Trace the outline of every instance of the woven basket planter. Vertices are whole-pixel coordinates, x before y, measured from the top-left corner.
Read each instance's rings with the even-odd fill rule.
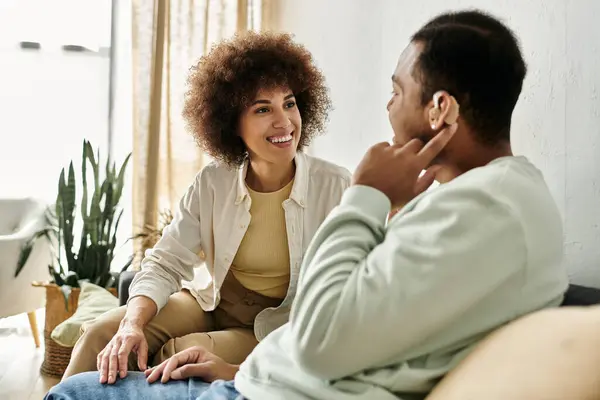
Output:
[[[40,371],[43,375],[52,377],[61,378],[69,362],[73,348],[59,345],[51,338],[51,334],[55,327],[73,315],[77,308],[80,288],[73,288],[67,302],[68,306],[65,308],[65,299],[60,287],[55,284],[49,283],[40,283],[34,282],[33,286],[46,288],[46,298],[45,321],[44,332],[45,350],[44,359]],[[114,295],[117,296],[116,288],[108,290]]]

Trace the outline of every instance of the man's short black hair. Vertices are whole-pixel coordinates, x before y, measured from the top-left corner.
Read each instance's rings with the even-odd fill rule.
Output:
[[[412,42],[423,44],[423,50],[414,66],[413,75],[423,88],[422,95],[423,104],[429,102],[436,91],[445,90],[455,97],[460,105],[460,114],[476,132],[483,143],[493,145],[501,141],[510,140],[510,127],[513,110],[519,97],[526,72],[526,66],[514,33],[499,20],[481,11],[469,10],[442,14],[431,20],[412,36]]]

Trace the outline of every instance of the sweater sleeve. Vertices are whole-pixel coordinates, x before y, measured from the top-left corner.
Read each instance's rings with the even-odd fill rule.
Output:
[[[406,354],[424,338],[439,331],[447,322],[455,319],[522,267],[527,254],[521,224],[508,207],[484,191],[464,188],[434,192],[424,197],[412,211],[392,219],[386,228],[386,217],[390,209],[390,202],[384,194],[370,187],[353,186],[345,192],[340,205],[332,212],[316,234],[305,256],[298,293],[292,308],[290,321],[294,359],[308,372],[323,379],[331,380],[354,374],[367,368],[386,365],[391,355]]]
[[[131,285],[130,292],[130,299],[136,296],[145,296],[156,302],[158,312],[166,305],[170,295],[180,290],[182,280],[191,281],[194,276],[194,266],[200,263],[199,253],[201,249],[200,226],[200,192],[202,184],[202,171],[190,186],[174,211],[173,220],[164,230],[161,237],[152,249],[147,250],[141,265],[141,271],[137,273]]]

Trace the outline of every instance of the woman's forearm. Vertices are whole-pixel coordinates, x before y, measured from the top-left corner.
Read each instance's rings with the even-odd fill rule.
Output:
[[[129,300],[125,317],[122,322],[122,324],[128,324],[135,327],[144,328],[157,313],[157,306],[155,302],[146,296],[137,296]]]

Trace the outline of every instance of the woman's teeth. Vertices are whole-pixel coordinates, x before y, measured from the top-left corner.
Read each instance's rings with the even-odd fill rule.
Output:
[[[291,134],[289,135],[273,137],[269,137],[268,140],[273,143],[283,143],[292,140],[292,136]]]

